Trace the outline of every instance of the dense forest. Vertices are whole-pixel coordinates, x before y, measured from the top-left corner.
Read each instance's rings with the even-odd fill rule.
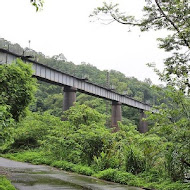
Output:
[[[109,122],[111,107],[110,102],[77,92],[77,104],[64,113],[62,112],[63,92],[63,87],[52,85],[32,79],[32,73],[31,66],[19,60],[10,65],[0,65],[0,76],[1,80],[0,87],[0,122],[1,126],[0,137],[0,151],[2,156],[13,159],[30,162],[37,164],[45,164],[87,175],[92,175],[96,177],[112,181],[135,186],[151,188],[172,190],[173,189],[189,189],[189,183],[184,183],[187,177],[189,170],[190,149],[189,146],[189,119],[186,114],[190,111],[190,102],[187,95],[171,86],[154,86],[149,78],[142,82],[133,77],[130,78],[119,72],[113,70],[109,71],[109,87],[107,77],[108,71],[101,71],[97,68],[87,63],[81,63],[79,66],[67,61],[63,54],[47,57],[41,53],[28,49],[23,50],[18,44],[12,44],[1,39],[0,47],[6,48],[21,55],[33,55],[33,58],[42,63],[67,73],[78,77],[87,79],[92,82],[108,88],[112,88],[116,91],[152,105],[155,105],[159,112],[154,114],[148,113],[149,132],[141,135],[137,130],[139,119],[138,110],[133,109],[126,106],[122,107],[123,121],[119,123],[120,131],[112,133]],[[67,121],[60,121],[63,114]]]

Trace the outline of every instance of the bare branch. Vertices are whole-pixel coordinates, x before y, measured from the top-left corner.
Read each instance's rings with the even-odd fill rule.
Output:
[[[137,26],[141,26],[141,23],[137,23],[127,22],[122,21],[117,18],[116,18],[114,14],[111,14],[112,18],[116,21],[121,24],[128,25]]]

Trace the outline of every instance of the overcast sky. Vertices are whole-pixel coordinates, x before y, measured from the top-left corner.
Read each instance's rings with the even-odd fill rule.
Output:
[[[99,22],[89,22],[93,19],[88,18],[95,7],[102,5],[103,0],[45,0],[44,9],[40,12],[35,13],[35,8],[29,4],[30,0],[0,0],[0,16],[1,20],[0,33],[0,37],[5,39],[14,43],[18,43],[23,47],[28,46],[28,41],[31,40],[31,48],[46,55],[51,56],[63,53],[68,61],[72,61],[76,64],[83,62],[89,63],[102,70],[109,70],[113,69],[121,72],[130,77],[135,77],[142,81],[146,78],[150,78],[154,83],[159,84],[158,78],[151,69],[146,66],[146,63],[153,62],[157,63],[157,68],[162,68],[162,61],[164,57],[166,57],[165,53],[157,48],[156,38],[164,35],[161,33],[150,32],[146,33],[142,33],[137,29],[132,29],[130,33],[127,26],[116,23],[108,25],[104,25]],[[116,0],[114,1],[120,3],[122,11],[139,16],[143,7],[143,0],[139,1],[140,0]]]

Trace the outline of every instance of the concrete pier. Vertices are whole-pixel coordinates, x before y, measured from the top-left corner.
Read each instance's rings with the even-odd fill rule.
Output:
[[[144,112],[144,110],[140,110],[140,123],[139,121],[138,131],[141,133],[146,133],[148,130],[148,126],[147,121],[143,121],[143,118],[146,118],[146,116]]]
[[[72,105],[73,107],[74,102],[76,102],[76,93],[77,89],[73,87],[65,86],[63,91],[64,93],[63,107],[63,111],[64,111],[68,110]]]
[[[119,121],[123,120],[122,119],[122,115],[121,106],[122,104],[121,103],[116,101],[112,101],[112,112],[111,123],[111,127],[116,128],[112,131],[114,132],[119,131],[118,122]]]

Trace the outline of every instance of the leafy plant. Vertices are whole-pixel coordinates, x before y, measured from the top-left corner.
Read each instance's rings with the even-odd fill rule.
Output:
[[[16,190],[14,186],[12,185],[10,181],[3,176],[0,176],[0,190]]]
[[[20,117],[25,115],[28,105],[30,104],[34,97],[34,93],[36,89],[36,84],[35,79],[32,78],[32,74],[33,72],[30,65],[23,63],[21,60],[17,59],[16,62],[7,65],[7,64],[0,65],[0,90],[1,88],[0,95],[0,102],[2,105],[9,106],[9,111],[14,119],[17,121],[21,118]]]

